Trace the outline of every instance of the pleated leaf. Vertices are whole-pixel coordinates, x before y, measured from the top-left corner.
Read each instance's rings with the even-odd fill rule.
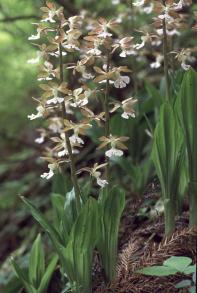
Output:
[[[170,199],[171,196],[176,196],[175,193],[178,187],[180,176],[180,167],[183,156],[183,136],[173,109],[171,105],[166,103],[161,107],[160,118],[154,134],[154,138],[152,152],[152,159],[156,169],[157,174],[159,178],[161,184],[162,192],[164,199]]]
[[[98,242],[98,249],[101,256],[103,266],[108,280],[112,280],[114,276],[117,259],[117,255],[118,235],[120,220],[123,210],[125,206],[125,195],[124,191],[117,187],[114,187],[109,193],[107,189],[103,189],[99,197],[99,214],[100,230]]]
[[[55,270],[57,264],[58,258],[57,254],[56,256],[55,254],[50,261],[45,271],[45,272],[42,277],[39,288],[38,289],[38,293],[45,293],[47,292],[47,288],[52,275]]]
[[[36,239],[33,244],[30,254],[29,265],[29,280],[32,285],[36,288],[38,288],[45,270],[45,263],[44,252],[43,247],[41,241],[41,236],[39,233]]]
[[[83,207],[72,229],[67,247],[64,251],[65,262],[66,262],[65,270],[71,284],[76,286],[76,293],[91,293],[91,273],[93,252],[96,242],[97,235],[98,207],[97,201],[90,197]]]

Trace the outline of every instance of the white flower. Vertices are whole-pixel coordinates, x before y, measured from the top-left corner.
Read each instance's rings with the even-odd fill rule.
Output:
[[[48,54],[50,55],[58,58],[60,56],[60,52],[59,49],[56,51]],[[62,52],[62,56],[66,56],[68,54],[66,52]]]
[[[46,178],[47,180],[51,178],[52,176],[53,178],[55,167],[56,169],[56,164],[52,163],[53,164],[48,164],[49,172],[46,172],[41,175],[41,178]]]
[[[163,13],[164,14],[160,14],[158,17],[163,20],[164,18],[166,21],[166,22],[174,20],[172,19],[174,18],[169,15],[170,7],[171,6],[165,6]]]
[[[41,135],[41,136],[35,139],[35,142],[39,144],[42,144],[44,141],[45,136]]]
[[[102,187],[103,188],[108,184],[107,180],[101,179],[99,176],[96,180],[98,185]]]
[[[85,71],[82,73],[82,77],[85,79],[93,79],[94,78],[94,74],[93,76],[92,74]]]
[[[115,80],[114,85],[116,88],[122,88],[126,87],[127,83],[128,85],[130,81],[130,78],[127,76],[121,76],[121,75]]]
[[[87,104],[88,104],[89,91],[84,91],[84,95],[83,92],[83,88],[78,88],[73,91],[73,97],[74,103],[69,104],[73,107],[81,107],[86,105]]]
[[[64,100],[64,98],[56,97],[53,98],[49,100],[47,100],[46,104],[55,104],[59,103],[59,104],[63,102]]]
[[[76,143],[80,144],[84,144],[84,143],[83,139],[80,138],[76,132],[75,134],[74,134],[69,138],[71,143],[72,144],[76,144]]]
[[[58,157],[62,157],[66,155],[68,155],[68,153],[67,149],[64,148],[63,150],[58,152]]]
[[[50,119],[50,123],[48,128],[54,133],[61,133],[62,129],[62,124],[60,119],[56,117],[54,117]]]
[[[136,117],[135,112],[126,112],[124,111],[121,115],[121,117],[125,119],[129,119],[129,117],[135,118]]]
[[[145,0],[137,0],[131,4],[135,5],[133,6],[141,6],[145,4]]]
[[[38,32],[37,35],[32,35],[27,39],[30,40],[35,40],[40,39],[40,32]]]
[[[162,55],[158,55],[156,58],[155,62],[151,63],[150,66],[152,68],[159,68],[160,67],[163,60],[163,56]]]
[[[131,49],[127,50],[122,50],[122,51],[119,55],[119,56],[124,58],[130,55],[135,55],[133,56],[137,55],[137,53],[134,49]]]
[[[45,80],[43,81],[49,81],[53,79],[54,78],[48,77],[42,77],[44,78],[41,77],[36,80],[41,81]]]
[[[182,62],[181,65],[182,68],[186,71],[190,69],[191,67],[191,65],[189,65],[184,62]]]
[[[58,92],[57,88],[54,88],[53,91],[53,96],[55,97],[51,98],[53,99],[47,100],[46,104],[55,104],[59,103],[59,104],[63,102],[64,100],[64,98],[58,97]]]
[[[92,170],[91,174],[96,180],[98,185],[102,187],[103,188],[108,184],[107,180],[103,179],[101,179],[101,172],[97,170],[99,166],[97,167],[96,168]]]
[[[135,45],[134,48],[138,50],[144,47],[147,41],[150,40],[150,36],[148,34],[146,35],[141,37],[141,40],[142,42]]]
[[[108,30],[104,30],[103,32],[98,35],[98,37],[103,38],[111,37],[113,35],[110,33],[106,31]]]
[[[79,51],[80,51],[80,48],[78,47],[74,44],[65,44],[63,46],[65,49],[72,50],[70,49],[74,50],[72,49]]]
[[[143,11],[147,14],[148,14],[152,13],[154,6],[152,2],[150,5],[143,8]]]
[[[49,10],[48,14],[48,18],[47,16],[46,18],[41,20],[41,22],[46,22],[55,23],[56,21],[52,18],[56,15],[56,11],[54,10]]]
[[[35,109],[37,110],[37,114],[34,114],[28,115],[28,117],[31,121],[32,120],[42,117],[43,117],[44,111],[45,113],[45,108],[41,105],[40,105]]]
[[[102,51],[97,48],[94,48],[89,50],[88,49],[87,54],[95,55],[97,56],[101,55],[102,52],[100,52]]]
[[[123,155],[123,151],[115,148],[116,147],[112,147],[111,149],[105,152],[105,153],[107,157],[118,156],[119,157]]]

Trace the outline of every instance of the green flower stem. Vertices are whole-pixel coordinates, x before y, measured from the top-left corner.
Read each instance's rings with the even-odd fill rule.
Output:
[[[166,100],[169,101],[170,99],[170,83],[168,71],[168,39],[166,29],[166,22],[165,17],[162,22],[163,30],[163,48],[164,64],[164,71],[166,86]],[[165,0],[163,0],[163,5],[165,5]]]
[[[68,132],[64,132],[66,144],[66,147],[68,151],[70,162],[71,177],[75,193],[76,201],[76,205],[77,211],[79,214],[80,208],[80,201],[81,193],[78,182],[76,173],[75,160],[72,152],[72,148],[69,137]],[[59,60],[60,72],[60,80],[61,84],[64,80],[63,65],[62,51],[62,47],[61,44],[59,44],[59,48],[60,56]],[[64,122],[64,119],[67,119],[66,109],[65,106],[65,102],[61,103],[62,111],[62,118]]]
[[[105,93],[104,103],[105,121],[105,136],[108,137],[109,137],[110,133],[110,121],[109,104],[109,80],[108,78],[106,82]],[[106,179],[108,182],[108,184],[110,180],[109,171],[109,159],[110,158],[106,157],[106,163],[107,163],[105,171],[106,173]],[[108,50],[107,55],[107,70],[105,71],[109,72],[110,64],[110,53]],[[107,146],[107,151],[109,148],[109,146]]]

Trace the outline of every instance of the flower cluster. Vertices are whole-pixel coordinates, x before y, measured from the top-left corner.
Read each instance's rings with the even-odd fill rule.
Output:
[[[41,136],[34,140],[38,143],[48,142],[49,147],[46,148],[44,158],[48,163],[48,171],[41,175],[42,178],[50,179],[61,166],[65,162],[70,164],[73,186],[76,187],[77,175],[84,171],[88,172],[96,181],[99,186],[103,187],[108,184],[107,180],[103,178],[100,170],[107,167],[111,156],[123,156],[123,151],[127,149],[124,143],[129,138],[114,136],[111,132],[109,125],[110,116],[116,111],[122,110],[121,116],[125,119],[135,118],[135,106],[137,99],[133,98],[129,98],[119,101],[110,97],[110,88],[114,87],[118,89],[124,88],[130,83],[132,70],[126,66],[115,65],[112,59],[113,55],[117,52],[120,57],[135,55],[140,46],[134,43],[133,37],[118,37],[118,22],[114,20],[107,20],[99,17],[98,21],[92,20],[91,25],[87,26],[83,16],[73,16],[67,19],[64,18],[63,8],[57,8],[53,3],[46,1],[46,7],[41,8],[43,15],[41,22],[35,24],[37,33],[29,38],[30,41],[41,40],[44,36],[45,43],[36,45],[38,49],[36,58],[28,60],[28,63],[33,64],[39,63],[40,67],[40,71],[38,77],[42,91],[41,97],[35,99],[38,103],[35,114],[28,115],[28,119],[45,118],[48,120],[47,128],[38,130]],[[96,161],[92,168],[88,167],[84,167],[76,172],[75,157],[86,144],[86,134],[93,126],[93,121],[105,131],[105,135],[99,138],[101,143],[97,149],[105,148],[105,152],[106,162],[99,164]],[[141,41],[146,42],[148,37]],[[94,103],[99,103],[96,107]],[[75,80],[74,84],[71,79]]]
[[[158,51],[160,46],[163,42],[164,34],[166,34],[167,38],[171,39],[175,36],[180,36],[182,32],[187,26],[187,17],[186,13],[182,14],[182,10],[192,4],[192,0],[182,0],[176,1],[172,0],[158,1],[154,1],[138,0],[133,3],[133,5],[139,8],[147,7],[145,6],[151,2],[154,22],[154,33],[152,34],[145,33],[141,38],[142,42],[135,48],[140,49],[144,47],[146,43],[148,43],[155,47],[156,46]],[[190,54],[195,51],[197,51],[189,48],[186,48],[176,52],[175,58],[180,62],[181,66],[184,70],[188,70],[191,66],[187,62],[191,63],[195,61],[195,57]],[[155,69],[161,67],[163,60],[163,56],[158,52],[155,56],[155,61],[150,64],[151,68]],[[168,52],[173,54],[174,52],[173,50]]]

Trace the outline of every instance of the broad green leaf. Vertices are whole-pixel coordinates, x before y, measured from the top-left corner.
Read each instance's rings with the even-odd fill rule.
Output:
[[[58,258],[58,256],[56,255],[54,255],[46,268],[46,270],[42,278],[40,285],[38,289],[38,293],[43,293],[47,292],[47,288],[52,275],[55,270],[57,264]]]
[[[188,257],[176,256],[171,256],[171,257],[166,260],[165,260],[163,264],[166,266],[173,268],[180,272],[184,272],[187,267],[192,263],[192,259]]]
[[[59,195],[65,196],[65,195],[72,187],[69,177],[69,175],[67,174],[56,173],[53,177],[52,186],[52,193],[61,194]]]
[[[74,187],[71,191],[66,194],[65,200],[63,208],[62,221],[63,231],[65,239],[65,246],[66,246],[68,242],[69,236],[71,232],[73,225],[75,222],[77,218],[76,199],[74,189]]]
[[[146,267],[137,271],[137,273],[140,273],[145,275],[156,276],[167,276],[175,274],[178,272],[176,269],[170,267],[162,266],[149,266],[151,267]]]
[[[175,288],[179,289],[180,288],[184,288],[190,286],[191,286],[191,280],[182,280],[182,281],[176,284],[175,287]]]
[[[53,207],[55,211],[55,215],[59,224],[60,220],[61,221],[62,216],[64,208],[65,197],[59,194],[55,193],[54,192],[51,196],[51,199]]]
[[[196,272],[196,264],[189,266],[184,270],[184,274],[191,274]]]
[[[154,135],[153,147],[152,152],[152,159],[156,168],[156,172],[159,178],[161,186],[163,198],[165,203],[164,207],[165,209],[165,228],[166,234],[170,234],[173,232],[175,224],[175,216],[177,211],[179,198],[177,193],[180,180],[181,169],[180,168],[183,158],[184,150],[182,130],[179,126],[175,113],[172,107],[169,103],[165,103],[161,108],[160,119],[156,128]]]
[[[197,207],[197,195],[196,197],[197,189],[197,167],[196,163],[197,159],[197,131],[196,124],[197,102],[196,94],[197,92],[197,73],[192,69],[185,73],[180,92],[177,99],[176,104],[180,122],[183,130],[186,146],[188,162],[189,184],[190,211],[190,226],[197,225],[197,215],[196,211]]]
[[[100,229],[98,241],[98,249],[101,256],[103,266],[108,280],[112,280],[114,276],[117,259],[117,255],[118,235],[120,220],[123,210],[125,206],[125,195],[124,191],[117,187],[115,187],[110,191],[108,192],[107,188],[103,189],[100,194],[99,199],[99,215]]]
[[[180,120],[184,133],[186,141],[187,150],[189,163],[189,170],[190,180],[197,183],[197,168],[195,163],[197,158],[197,134],[195,122],[196,121],[197,105],[197,100],[196,96],[197,90],[197,73],[192,69],[185,73],[185,74],[179,95],[177,101],[177,106],[179,109],[179,116]]]
[[[37,288],[38,288],[45,270],[45,265],[44,252],[43,247],[41,241],[41,236],[39,233],[36,239],[33,244],[30,254],[29,265],[29,280],[34,287]]]
[[[65,263],[66,263],[65,270],[71,284],[76,284],[76,293],[84,293],[91,292],[91,272],[92,264],[93,250],[95,246],[97,236],[98,206],[97,201],[90,197],[82,208],[78,217],[72,229],[69,239],[68,245],[64,251]]]
[[[175,188],[178,184],[179,176],[179,166],[181,162],[182,155],[183,139],[181,130],[175,117],[175,114],[171,105],[166,103],[161,107],[160,119],[155,131],[154,135],[154,139],[152,153],[152,157],[162,188],[162,192],[165,197],[170,198],[174,192]]]

